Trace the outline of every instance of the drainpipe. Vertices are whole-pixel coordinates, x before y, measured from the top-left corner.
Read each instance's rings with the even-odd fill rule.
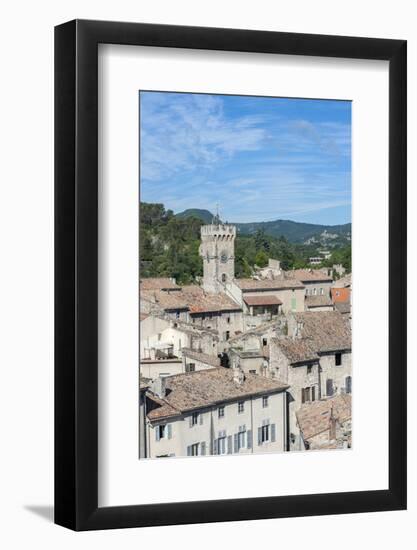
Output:
[[[251,451],[252,455],[254,453],[255,435],[255,430],[253,422],[253,398],[251,395],[251,418],[252,436],[252,442]]]

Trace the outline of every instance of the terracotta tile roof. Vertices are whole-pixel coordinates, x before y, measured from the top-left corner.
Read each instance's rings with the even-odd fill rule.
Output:
[[[285,337],[283,338],[273,338],[272,340],[273,344],[278,346],[282,352],[288,359],[292,365],[292,363],[298,363],[310,361],[316,361],[320,359],[310,339]]]
[[[203,313],[227,311],[241,311],[241,307],[230,298],[222,293],[213,293],[205,292],[200,286],[194,285],[183,286],[180,290],[171,291],[153,290],[141,290],[140,295],[142,299],[164,310],[188,310],[192,313]]]
[[[139,386],[140,390],[148,389],[150,386],[152,381],[150,381],[152,380],[141,375],[139,377]]]
[[[336,302],[334,305],[336,310],[340,312],[342,314],[347,314],[351,312],[351,306],[350,302]]]
[[[254,328],[247,331],[238,333],[233,337],[228,340],[230,344],[241,340],[245,340],[247,337],[255,335],[256,336],[261,336],[265,334],[271,330],[277,329],[282,326],[282,321],[279,319],[274,319],[274,320],[263,323]]]
[[[303,288],[304,286],[302,283],[294,278],[290,279],[283,279],[285,278],[277,279],[259,279],[261,280],[246,278],[241,279],[235,279],[235,284],[243,291],[251,291],[274,290],[280,290],[288,288]]]
[[[291,278],[293,277],[303,283],[308,282],[312,282],[317,281],[325,282],[323,281],[333,282],[333,278],[320,270],[310,269],[297,269],[290,271],[286,272],[286,277]]]
[[[201,362],[214,367],[220,367],[220,359],[216,356],[198,352],[189,348],[182,348],[182,355]]]
[[[221,367],[165,377],[167,392],[166,397],[162,400],[163,404],[161,408],[152,410],[147,415],[150,420],[156,420],[166,417],[180,415],[184,413],[226,402],[235,401],[253,396],[270,394],[283,391],[289,387],[281,381],[269,379],[253,374],[245,374],[245,378],[241,385],[233,380],[233,370]]]
[[[294,313],[293,315],[297,323],[301,324],[301,336],[312,340],[312,344],[316,351],[321,352],[326,352],[351,349],[351,330],[348,321],[337,311],[322,311],[318,312],[312,311],[308,311],[300,313]]]
[[[273,295],[265,295],[261,295],[259,296],[245,296],[244,298],[244,302],[249,306],[275,305],[282,305],[282,301],[277,297]]]
[[[206,292],[200,287],[196,285],[189,285],[182,288],[181,294],[188,306],[191,313],[229,311],[240,311],[241,307],[230,298],[222,293],[212,293]]]
[[[335,281],[333,285],[334,288],[344,288],[351,287],[352,281],[352,274],[350,273]]]
[[[181,291],[168,292],[159,290],[141,290],[140,295],[141,300],[147,301],[149,303],[160,309],[167,310],[188,310],[188,305],[182,295]]]
[[[340,423],[346,422],[351,419],[351,394],[341,394],[329,399],[317,401],[307,404],[302,405],[300,409],[296,412],[297,421],[304,439],[307,440],[319,434],[329,430],[329,424],[331,412],[334,418]]]
[[[140,286],[141,290],[179,290],[181,287],[176,284],[172,279],[168,278],[141,278],[140,281]]]
[[[305,301],[306,306],[309,308],[328,306],[333,306],[333,303],[331,299],[327,296],[322,295],[318,295],[316,296],[306,296]]]

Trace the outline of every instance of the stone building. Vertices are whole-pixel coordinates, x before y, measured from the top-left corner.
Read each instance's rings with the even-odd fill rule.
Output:
[[[304,285],[295,279],[286,279],[282,277],[275,279],[252,279],[248,278],[236,279],[227,286],[228,295],[232,297],[242,308],[245,316],[245,325],[252,323],[255,319],[259,319],[259,324],[269,320],[275,317],[281,313],[285,314],[292,311],[304,311]]]
[[[330,290],[333,283],[333,279],[330,270],[326,268],[320,269],[296,269],[291,271],[287,271],[285,275],[289,280],[294,279],[300,282],[305,288],[305,296],[323,296],[330,297]]]
[[[340,393],[351,393],[352,389],[351,358],[351,334],[349,325],[339,312],[333,311],[328,312],[313,312],[295,313],[288,318],[288,337],[272,338],[269,348],[269,375],[278,378],[289,385],[288,396],[288,445],[291,450],[301,450],[303,446],[300,436],[296,416],[296,412],[303,404],[330,397]]]
[[[199,252],[203,259],[203,281],[202,285],[205,291],[215,293],[222,292],[226,284],[233,280],[235,276],[235,265],[234,246],[236,234],[236,226],[219,223],[201,226],[201,243]]]
[[[237,333],[242,332],[244,328],[241,306],[229,296],[222,292],[209,292],[197,285],[185,285],[174,290],[152,289],[141,290],[140,297],[142,315],[149,315],[192,325],[204,329],[213,330],[218,333],[220,342],[224,342]]]
[[[146,458],[147,454],[146,449],[146,393],[149,389],[152,381],[148,379],[141,375],[139,378],[139,459]]]
[[[300,430],[303,447],[306,450],[313,450],[343,448],[350,448],[352,444],[351,407],[351,395],[345,394],[341,394],[329,399],[304,404],[296,413],[297,421]]]
[[[319,295],[306,295],[305,300],[305,307],[306,311],[332,311],[335,309],[332,301],[329,296]]]
[[[286,450],[286,421],[285,392],[287,385],[279,381],[244,373],[239,367],[227,369],[220,367],[160,379],[146,394],[147,405],[146,438],[147,457],[194,456],[281,452]]]

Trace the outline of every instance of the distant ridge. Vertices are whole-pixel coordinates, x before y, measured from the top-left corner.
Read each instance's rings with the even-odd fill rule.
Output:
[[[314,242],[323,241],[324,234],[324,241],[335,241],[350,241],[351,233],[351,223],[336,225],[325,225],[296,222],[289,220],[274,220],[276,221],[261,222],[235,223],[239,235],[253,235],[259,230],[263,230],[265,234],[275,237],[284,236],[289,242],[296,243],[305,243],[311,240]],[[210,211],[203,209],[188,209],[175,215],[180,218],[195,217],[207,224],[211,223],[213,219],[213,215]]]
[[[210,224],[212,221],[214,216],[210,211],[203,209],[188,209],[175,215],[177,216],[175,217],[182,218],[195,217],[202,220],[205,224]]]

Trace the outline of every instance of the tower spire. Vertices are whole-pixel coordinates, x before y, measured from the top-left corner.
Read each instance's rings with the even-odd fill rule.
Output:
[[[219,209],[219,204],[217,201],[216,206],[216,213],[212,220],[212,224],[214,225],[218,225],[220,224]]]

